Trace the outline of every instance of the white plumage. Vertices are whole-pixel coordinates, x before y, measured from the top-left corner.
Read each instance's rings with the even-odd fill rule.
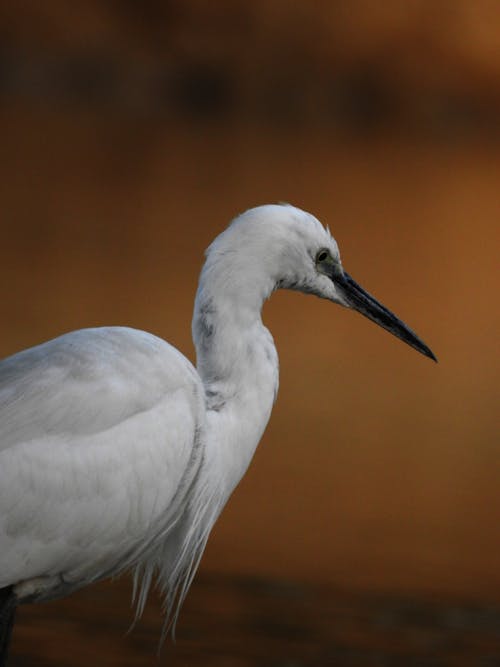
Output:
[[[90,581],[115,573],[136,561],[179,516],[184,507],[186,493],[199,469],[202,452],[198,431],[202,428],[205,415],[202,385],[192,365],[167,343],[145,332],[115,327],[76,331],[6,359],[0,366],[0,587],[15,583],[18,598],[41,599],[60,596]]]
[[[64,595],[95,580],[134,569],[140,613],[155,574],[164,592],[169,615],[184,597],[214,522],[247,468],[269,418],[278,387],[278,360],[272,337],[261,321],[261,305],[278,286],[312,293],[362,312],[431,358],[432,352],[400,321],[353,282],[342,268],[336,242],[312,215],[288,205],[259,206],[238,217],[209,247],[195,303],[193,333],[197,355],[197,369],[171,345],[146,332],[119,327],[78,330],[12,356],[0,362],[0,588],[12,587],[16,602],[39,601]]]

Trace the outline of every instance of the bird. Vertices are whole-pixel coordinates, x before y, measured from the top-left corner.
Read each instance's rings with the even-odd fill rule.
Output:
[[[101,579],[132,573],[136,617],[141,616],[151,585],[157,584],[164,598],[164,632],[174,624],[197,569],[213,525],[247,469],[268,422],[278,391],[278,358],[272,335],[261,320],[262,305],[279,288],[311,294],[362,314],[435,362],[436,356],[409,327],[353,280],[343,267],[337,243],[328,229],[314,215],[289,204],[268,204],[252,208],[237,216],[207,249],[195,299],[192,332],[196,353],[196,366],[165,340],[139,329],[117,326],[77,329],[0,361],[0,664],[5,664],[17,605],[60,598]]]

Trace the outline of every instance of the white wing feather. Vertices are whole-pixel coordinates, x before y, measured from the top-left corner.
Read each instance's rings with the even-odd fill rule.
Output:
[[[41,591],[37,598],[53,597],[137,563],[142,549],[167,532],[183,511],[183,494],[194,478],[202,460],[197,438],[204,427],[205,411],[202,385],[193,366],[174,348],[162,340],[144,332],[121,327],[78,330],[0,361],[0,587],[35,578],[57,577],[60,589]]]

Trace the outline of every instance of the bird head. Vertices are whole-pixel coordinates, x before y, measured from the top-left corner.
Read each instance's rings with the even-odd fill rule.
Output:
[[[409,327],[353,280],[343,267],[337,243],[329,231],[313,215],[288,204],[260,206],[250,209],[236,218],[232,223],[214,242],[207,251],[206,271],[210,271],[211,267],[223,264],[225,268],[222,277],[226,291],[233,291],[240,301],[245,295],[258,294],[260,302],[276,289],[289,289],[315,295],[359,312],[429,358],[437,360],[429,347],[425,345]]]

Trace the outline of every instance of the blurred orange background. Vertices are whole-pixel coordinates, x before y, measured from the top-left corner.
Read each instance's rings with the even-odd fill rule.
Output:
[[[0,9],[0,149],[2,356],[75,328],[123,323],[163,336],[193,360],[189,321],[204,249],[237,212],[261,203],[287,201],[309,210],[330,227],[340,246],[345,267],[359,282],[415,329],[440,359],[436,366],[354,313],[292,293],[278,293],[264,309],[264,319],[276,339],[281,365],[281,389],[269,426],[250,469],[215,527],[201,569],[322,582],[342,587],[500,600],[498,408],[498,333],[497,276],[500,164],[500,8],[494,2],[320,2],[316,3],[175,1],[171,2],[99,2],[3,3]]]

